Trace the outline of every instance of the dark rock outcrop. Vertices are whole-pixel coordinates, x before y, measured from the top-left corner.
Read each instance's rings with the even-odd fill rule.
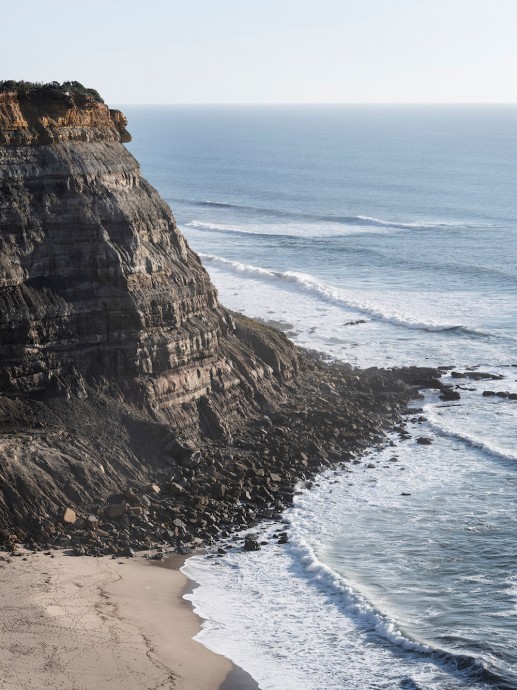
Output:
[[[272,514],[288,502],[295,481],[335,459],[382,438],[382,428],[396,418],[410,394],[406,384],[435,383],[440,372],[413,370],[404,373],[354,370],[350,367],[329,367],[301,354],[279,331],[224,310],[204,268],[177,228],[169,207],[141,176],[137,162],[122,144],[129,139],[124,116],[84,93],[32,90],[0,91],[0,527],[7,529],[4,541],[11,544],[13,527],[25,536],[49,542],[64,530],[85,530],[84,534],[107,533],[110,518],[138,526],[137,535],[155,529],[185,543],[193,535],[209,538],[221,524],[250,524],[261,515]],[[76,522],[62,521],[65,508],[77,514]],[[120,496],[107,510],[109,494]],[[95,524],[83,528],[93,512]],[[147,490],[156,481],[159,492]]]

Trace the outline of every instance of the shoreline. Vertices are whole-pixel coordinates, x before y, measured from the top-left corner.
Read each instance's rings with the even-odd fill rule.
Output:
[[[186,558],[161,568],[142,559],[96,558],[69,556],[63,551],[35,553],[20,549],[18,557],[2,552],[0,579],[2,586],[3,623],[0,629],[0,670],[5,690],[50,690],[56,687],[72,687],[76,690],[95,690],[102,686],[115,690],[140,690],[162,688],[178,690],[253,690],[259,687],[251,677],[225,657],[214,653],[192,638],[200,629],[200,620],[182,594],[191,581],[178,569]]]
[[[195,612],[192,602],[184,597],[184,595],[193,592],[199,585],[183,573],[181,569],[185,562],[191,557],[199,554],[190,554],[186,556],[176,554],[172,554],[161,560],[148,560],[145,565],[175,572],[183,578],[183,586],[175,589],[175,595],[178,606],[186,608],[192,615],[196,622],[196,631],[190,638],[195,644],[201,647],[211,655],[225,659],[230,663],[231,667],[226,677],[217,690],[259,690],[258,684],[249,673],[240,667],[234,664],[232,660],[225,656],[212,651],[201,642],[197,641],[194,637],[202,628],[202,624],[205,620]]]

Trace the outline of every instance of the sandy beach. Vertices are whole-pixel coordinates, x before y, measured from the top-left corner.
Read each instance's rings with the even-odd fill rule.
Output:
[[[0,566],[2,620],[0,626],[0,689],[5,690],[97,690],[108,687],[112,690],[153,690],[173,688],[177,690],[245,690],[258,687],[250,677],[224,657],[211,652],[191,638],[200,630],[199,620],[182,596],[190,581],[178,570],[182,562],[178,560],[166,567],[158,567],[142,558],[126,559],[76,557],[55,550],[49,555],[21,551],[21,556],[11,556],[3,551]]]

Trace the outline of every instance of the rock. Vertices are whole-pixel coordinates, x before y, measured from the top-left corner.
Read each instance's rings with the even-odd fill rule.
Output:
[[[261,546],[256,537],[256,535],[247,535],[245,538],[244,545],[243,547],[245,551],[257,551],[261,549]]]
[[[459,392],[447,387],[443,387],[441,390],[441,395],[439,396],[442,400],[449,401],[460,400],[461,396]]]
[[[496,393],[494,391],[488,390],[486,390],[481,394],[485,397],[495,397]]]
[[[161,489],[158,484],[152,484],[151,486],[151,490],[154,494],[158,495],[161,493]]]
[[[119,518],[127,511],[128,507],[127,503],[124,500],[123,502],[114,504],[109,506],[106,510],[107,516],[111,519],[115,519]]]
[[[251,539],[244,541],[244,547],[243,547],[245,551],[257,551],[261,549],[261,547],[260,543],[255,540],[249,540]]]
[[[486,372],[470,371],[465,372],[465,376],[473,380],[500,380],[505,377],[502,375],[493,374]]]
[[[278,543],[279,544],[283,544],[288,543],[289,540],[287,532],[283,532],[279,534]]]
[[[175,454],[180,460],[189,456],[193,454],[197,449],[195,444],[193,441],[185,440],[175,439],[166,446],[166,450]]]
[[[140,502],[139,496],[135,493],[135,491],[131,489],[127,489],[123,494],[123,498],[129,505],[134,506],[138,506]]]
[[[146,554],[146,559],[153,560],[162,561],[165,557],[165,552],[161,551],[159,551],[153,554]]]
[[[136,554],[135,554],[134,550],[129,547],[127,547],[123,549],[120,555],[126,557],[131,557],[131,558],[135,557]]]
[[[183,466],[189,469],[196,467],[200,462],[202,457],[200,451],[196,449],[196,451],[189,455],[187,455],[183,458],[182,463]]]
[[[173,521],[173,525],[179,529],[184,533],[187,531],[187,528],[185,524],[182,520],[178,519],[174,519]]]
[[[75,512],[72,508],[68,507],[64,509],[62,516],[62,522],[66,524],[73,524],[75,523],[77,518]]]
[[[99,522],[99,518],[97,516],[93,515],[89,515],[85,517],[85,523],[89,528],[93,528],[97,526]]]
[[[433,439],[428,437],[418,437],[415,442],[421,445],[430,445],[433,443]]]
[[[226,486],[226,485],[220,482],[216,482],[213,486],[212,489],[213,495],[217,498],[221,499],[225,497],[227,487]]]
[[[169,482],[168,486],[169,491],[174,495],[181,495],[185,493],[185,489],[181,486],[175,482]]]

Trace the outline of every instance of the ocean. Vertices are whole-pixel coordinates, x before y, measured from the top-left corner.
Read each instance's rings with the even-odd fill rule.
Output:
[[[275,323],[298,344],[361,367],[414,365],[447,367],[443,380],[457,386],[462,399],[446,402],[428,391],[408,419],[411,439],[393,435],[390,447],[372,450],[362,462],[324,473],[310,490],[301,486],[282,523],[261,526],[262,537],[288,527],[289,543],[280,547],[273,541],[254,554],[232,548],[223,558],[192,557],[182,570],[199,585],[189,596],[205,622],[198,641],[225,655],[254,676],[262,690],[471,690],[517,688],[517,159],[517,106],[344,106],[125,106],[133,141],[128,147],[141,164],[142,172],[169,203],[188,242],[201,257],[226,307]],[[416,441],[422,436],[431,440],[426,446]]]

